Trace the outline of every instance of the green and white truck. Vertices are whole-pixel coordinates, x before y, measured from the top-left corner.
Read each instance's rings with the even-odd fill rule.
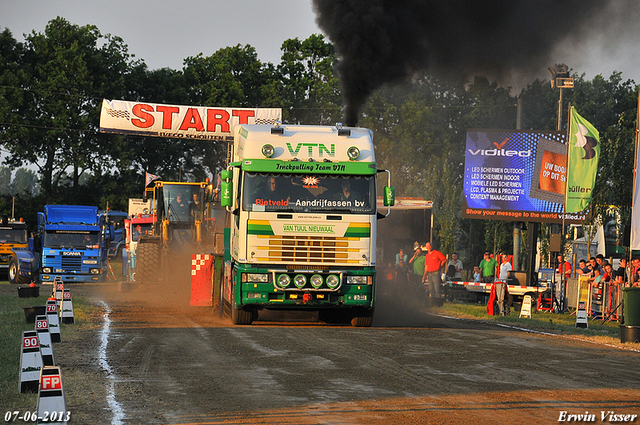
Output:
[[[385,206],[394,205],[394,190],[390,185],[390,172],[377,169],[371,130],[361,128],[331,126],[276,125],[240,125],[236,127],[234,141],[227,169],[222,172],[221,203],[231,213],[230,227],[227,238],[224,275],[219,300],[220,310],[229,312],[234,324],[252,324],[261,309],[318,311],[320,320],[333,323],[350,322],[352,326],[370,326],[373,320],[376,286],[376,236],[377,220],[388,215],[378,213],[376,205],[377,179],[381,172],[387,181],[383,197]]]

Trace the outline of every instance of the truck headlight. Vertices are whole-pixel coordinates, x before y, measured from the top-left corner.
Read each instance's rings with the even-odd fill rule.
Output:
[[[305,286],[307,282],[307,280],[306,276],[301,274],[297,274],[294,278],[294,283],[296,287],[301,288]]]
[[[291,280],[288,274],[282,274],[278,276],[277,281],[278,286],[282,288],[285,288],[290,284]]]
[[[331,289],[334,289],[338,287],[340,283],[340,280],[338,276],[333,274],[332,274],[328,276],[327,277],[326,282],[327,286]]]
[[[254,273],[243,273],[242,276],[242,282],[253,283],[269,283],[270,279],[270,274]]]
[[[100,272],[101,270],[97,268],[92,268],[91,270],[90,268],[90,273],[95,275],[100,274]]]
[[[52,273],[52,268],[50,267],[43,267],[42,270],[43,273]]]
[[[321,275],[317,274],[315,274],[311,277],[310,282],[312,287],[317,289],[321,287],[323,283],[323,279]]]
[[[262,146],[262,153],[265,157],[270,158],[272,157],[275,151],[274,147],[270,144],[266,144]]]
[[[346,283],[352,285],[367,285],[372,283],[371,280],[371,276],[361,275],[354,275],[350,276],[346,276]]]

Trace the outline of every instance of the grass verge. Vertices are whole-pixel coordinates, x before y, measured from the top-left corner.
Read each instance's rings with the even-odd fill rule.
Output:
[[[534,307],[531,318],[519,318],[519,311],[511,310],[510,316],[488,316],[485,305],[480,305],[457,303],[446,303],[441,307],[432,310],[439,314],[471,320],[481,320],[489,322],[495,322],[511,326],[542,332],[546,332],[559,335],[570,335],[600,343],[640,350],[640,343],[620,343],[620,336],[619,323],[614,321],[602,323],[602,320],[593,320],[589,317],[588,328],[576,328],[576,316],[569,313],[558,313],[536,312]]]
[[[37,393],[27,393],[23,394],[19,392],[19,376],[22,331],[35,330],[35,324],[26,322],[23,307],[45,305],[52,286],[44,285],[40,287],[40,296],[36,298],[18,298],[17,286],[6,283],[0,283],[0,414],[16,410],[22,413],[29,411],[35,411],[37,406]],[[78,330],[83,327],[92,326],[94,316],[99,314],[99,309],[80,297],[73,297],[75,324],[61,324],[61,335],[66,342],[80,337]]]

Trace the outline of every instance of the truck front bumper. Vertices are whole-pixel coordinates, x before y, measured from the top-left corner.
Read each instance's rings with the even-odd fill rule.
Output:
[[[53,274],[42,274],[41,277],[42,282],[53,282],[56,276],[60,276],[64,282],[81,282],[79,283],[88,282],[101,282],[105,279],[103,275],[83,275],[71,274],[67,275]]]

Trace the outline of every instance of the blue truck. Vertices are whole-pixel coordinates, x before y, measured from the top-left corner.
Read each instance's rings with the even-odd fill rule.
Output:
[[[40,283],[51,282],[59,275],[64,282],[101,282],[106,275],[107,255],[113,233],[108,227],[103,216],[98,214],[97,207],[72,205],[46,205],[43,212],[38,213],[38,228],[34,237],[29,239],[27,248],[14,248],[9,264],[9,283],[22,284],[32,282]]]

